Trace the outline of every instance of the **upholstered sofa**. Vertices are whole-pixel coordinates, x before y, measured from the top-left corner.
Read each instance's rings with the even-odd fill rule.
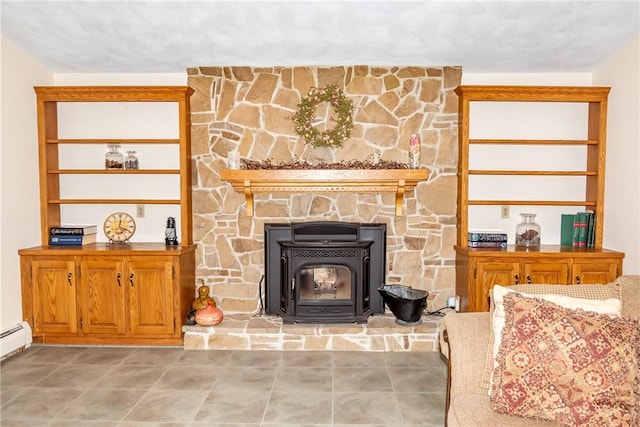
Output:
[[[456,313],[447,315],[442,321],[440,335],[440,346],[442,354],[448,359],[449,373],[449,381],[447,393],[447,405],[446,422],[447,426],[483,427],[518,426],[557,426],[558,424],[547,421],[499,413],[491,409],[488,388],[481,384],[486,383],[486,367],[487,349],[490,344],[492,324],[490,312],[480,313]],[[616,291],[621,303],[621,316],[640,318],[640,276],[622,276],[607,285]],[[562,288],[573,291],[569,295],[579,298],[591,298],[580,294],[582,285],[570,285]],[[529,285],[528,289],[520,292],[529,292],[531,287],[550,288],[543,285]],[[545,293],[544,289],[532,293]],[[558,290],[558,286],[552,288]]]

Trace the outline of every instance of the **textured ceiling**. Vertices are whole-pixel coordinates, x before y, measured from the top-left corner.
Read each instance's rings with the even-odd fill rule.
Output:
[[[280,65],[420,65],[427,66],[460,65],[468,72],[589,72],[639,32],[640,4],[637,0],[619,1],[253,1],[1,1],[2,34],[56,72],[183,72],[187,67],[229,65],[267,66]]]

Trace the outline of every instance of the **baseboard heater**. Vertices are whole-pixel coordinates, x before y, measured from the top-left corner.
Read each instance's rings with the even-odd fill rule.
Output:
[[[15,326],[0,333],[0,350],[2,358],[18,350],[23,350],[31,346],[32,342],[32,332],[31,328],[27,322],[23,321]]]

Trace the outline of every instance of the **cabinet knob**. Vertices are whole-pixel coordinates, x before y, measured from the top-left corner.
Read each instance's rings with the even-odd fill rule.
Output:
[[[118,272],[117,275],[117,282],[119,287],[121,287],[121,277],[122,273],[120,272]]]
[[[581,283],[580,278],[580,276],[578,275],[576,275],[575,280],[576,284],[580,284]]]
[[[527,282],[527,284],[531,284],[531,277],[532,276],[528,275],[526,276]]]
[[[134,285],[133,279],[134,277],[134,273],[131,273],[129,277],[129,279],[131,287],[135,286]]]
[[[514,275],[515,280],[515,284],[518,285],[519,283],[519,275],[517,274]]]
[[[67,279],[69,286],[72,286],[72,280],[71,282],[72,274],[71,272],[68,272]]]

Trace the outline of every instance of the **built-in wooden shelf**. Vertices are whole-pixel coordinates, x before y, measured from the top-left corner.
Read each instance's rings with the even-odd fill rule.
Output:
[[[114,174],[135,175],[158,174],[179,174],[182,172],[178,169],[48,169],[46,173],[53,174],[58,174],[62,175],[69,174],[81,174],[104,175]]]
[[[48,144],[102,144],[106,145],[111,144],[123,145],[132,144],[180,144],[180,139],[103,139],[68,139],[48,138],[44,141]]]
[[[623,253],[602,249],[603,229],[607,110],[609,87],[503,86],[460,86],[454,90],[458,96],[459,126],[457,220],[457,241],[455,246],[456,290],[462,311],[489,311],[489,295],[494,285],[511,286],[521,283],[541,283],[561,285],[610,283],[622,273]],[[594,248],[576,248],[557,245],[543,245],[535,250],[524,250],[511,245],[506,248],[470,248],[468,242],[470,215],[479,213],[472,206],[558,207],[557,211],[572,212],[590,210],[595,213]],[[469,136],[479,131],[473,127],[475,106],[492,104],[490,114],[482,114],[483,125],[494,130],[484,132],[487,138],[503,135],[500,129],[510,120],[518,120],[521,125],[521,137],[535,135],[535,129],[525,125],[528,121],[528,110],[516,105],[498,107],[499,102],[532,103],[542,110],[546,103],[577,103],[589,111],[584,118],[584,140],[552,139],[474,139]],[[549,148],[571,146],[585,158],[584,167],[575,167],[572,159],[563,158],[546,170],[532,161],[532,170],[512,170],[507,155],[503,161],[481,159],[489,153],[481,144],[495,150],[508,145],[514,155],[526,156],[531,148],[542,152]],[[568,177],[573,177],[572,181],[584,183],[584,190],[571,191],[561,200],[552,198],[554,191],[539,178],[558,177],[559,185]],[[501,198],[501,187],[513,178],[523,178],[537,184],[524,188],[512,199]],[[492,183],[484,185],[481,198],[472,197],[470,188],[480,183],[479,176],[492,176]],[[558,122],[571,120],[571,115],[559,112]],[[562,136],[563,127],[558,125],[559,132],[549,132],[550,136]],[[513,109],[508,118],[503,113]],[[476,169],[469,169],[474,164],[481,166]],[[559,213],[556,218],[558,226],[561,219]],[[484,170],[483,165],[492,167]],[[567,127],[573,129],[573,123]]]
[[[41,246],[19,250],[21,275],[22,318],[29,322],[34,342],[43,343],[81,345],[183,345],[183,335],[180,326],[191,308],[194,295],[196,246],[193,242],[192,210],[191,129],[190,97],[194,90],[186,86],[50,86],[35,88],[37,103]],[[117,205],[148,205],[169,205],[172,212],[178,211],[180,245],[169,246],[163,241],[110,245],[101,242],[80,246],[48,246],[50,229],[64,223],[65,215],[82,213],[82,205],[92,205],[108,209],[123,209]],[[60,130],[82,124],[85,115],[112,102],[128,102],[138,115],[155,110],[144,104],[152,102],[165,103],[175,113],[174,139],[147,138],[123,139],[97,138],[103,133],[96,129],[93,138],[73,139],[59,138]],[[167,149],[173,151],[178,166],[170,169],[109,170],[89,165],[75,169],[60,166],[76,158],[91,144],[96,145],[146,144],[145,149],[158,154]],[[168,199],[139,198],[127,185],[119,185],[122,179],[145,175],[148,186],[161,185],[163,174],[179,185]],[[83,182],[90,175],[97,181],[96,191],[74,198],[65,198],[61,187],[73,190],[83,187]],[[62,114],[68,103],[88,103]],[[113,122],[115,133],[126,132],[126,127]],[[94,215],[87,217],[87,221],[102,224],[102,220]],[[114,199],[106,189],[119,186]],[[167,147],[154,147],[163,143]]]
[[[429,174],[429,169],[342,170],[331,169],[317,170],[236,170],[226,169],[221,172],[221,178],[231,184],[235,190],[245,195],[247,206],[247,216],[253,216],[254,212],[253,195],[257,193],[330,193],[341,192],[364,193],[392,193],[396,194],[395,203],[395,212],[397,216],[403,216],[403,209],[404,193],[413,190],[418,183],[427,179]]]
[[[60,199],[48,199],[47,203],[51,205],[65,205],[84,204],[88,205],[97,204],[102,204],[106,205],[111,204],[143,204],[166,205],[182,205],[182,199],[142,199],[138,198],[122,199]]]

